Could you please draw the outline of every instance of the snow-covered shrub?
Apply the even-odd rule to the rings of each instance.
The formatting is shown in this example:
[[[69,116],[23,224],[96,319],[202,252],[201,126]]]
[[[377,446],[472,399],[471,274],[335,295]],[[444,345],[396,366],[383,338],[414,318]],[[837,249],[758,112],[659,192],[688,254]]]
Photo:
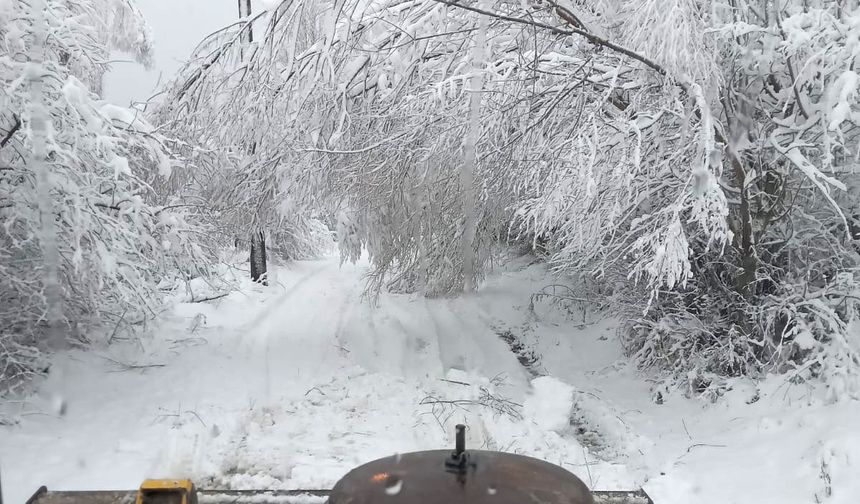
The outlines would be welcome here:
[[[857,182],[857,78],[847,62],[852,62],[860,10],[832,1],[782,3],[777,7],[761,2],[746,2],[731,10],[715,3],[707,43],[692,46],[713,47],[721,71],[715,93],[703,92],[713,117],[715,155],[722,167],[715,172],[728,209],[729,240],[714,240],[727,246],[714,248],[713,233],[697,233],[693,225],[696,208],[680,222],[681,236],[689,236],[676,263],[691,265],[686,280],[654,292],[642,316],[632,325],[640,330],[627,332],[627,343],[645,365],[657,364],[674,372],[682,381],[706,384],[721,376],[775,371],[820,376],[833,387],[834,396],[857,396],[860,335],[852,324],[858,317],[856,294],[860,280],[856,225],[858,203]]]
[[[727,375],[820,368],[827,383],[847,383],[858,378],[857,334],[850,333],[858,314],[854,298],[858,283],[857,236],[857,164],[856,110],[858,81],[851,67],[860,10],[834,1],[772,3],[743,1],[732,7],[721,2],[674,2],[644,1],[573,5],[577,15],[560,14],[567,24],[621,43],[654,73],[630,66],[630,60],[594,54],[588,65],[606,64],[602,80],[581,72],[584,82],[602,82],[599,93],[554,97],[554,108],[526,131],[532,137],[513,148],[534,162],[511,165],[518,228],[551,251],[551,262],[559,272],[589,273],[611,285],[609,300],[629,322],[624,340],[642,365],[666,368],[693,390],[702,390]],[[654,29],[678,17],[689,20],[676,30]],[[552,71],[564,73],[564,60],[554,55]],[[840,390],[856,395],[850,385],[839,385]],[[835,369],[825,365],[832,354]]]
[[[142,19],[132,3],[122,0],[86,2],[47,0],[28,2],[1,0],[0,9],[0,229],[0,395],[45,368],[41,361],[44,349],[87,340],[86,329],[92,325],[139,321],[157,313],[157,285],[164,277],[180,270],[199,277],[202,254],[194,241],[196,228],[186,220],[181,204],[153,191],[153,185],[170,176],[173,164],[164,146],[166,140],[136,113],[100,101],[97,94],[112,48],[132,52],[144,63],[149,55],[149,42]]]

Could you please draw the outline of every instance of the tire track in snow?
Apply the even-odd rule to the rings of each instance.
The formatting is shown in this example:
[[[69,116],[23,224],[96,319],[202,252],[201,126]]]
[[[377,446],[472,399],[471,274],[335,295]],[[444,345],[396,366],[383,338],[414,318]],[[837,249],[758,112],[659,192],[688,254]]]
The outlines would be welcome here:
[[[416,378],[423,381],[429,378],[440,377],[443,371],[441,364],[436,357],[438,352],[434,333],[430,338],[426,333],[426,328],[413,312],[397,307],[389,306],[384,318],[388,332],[384,346],[390,348],[389,356],[396,361],[395,370],[405,377],[410,378]]]
[[[264,380],[265,397],[272,399],[278,395],[298,396],[341,367],[336,361],[343,358],[337,348],[338,325],[343,323],[344,314],[354,302],[353,291],[344,292],[342,277],[343,273],[335,261],[327,261],[302,275],[288,287],[286,292],[269,302],[264,312],[245,328],[240,330],[245,336],[254,335],[244,344],[248,360],[259,360],[261,373]],[[337,315],[325,306],[336,306]]]
[[[573,404],[570,414],[570,428],[560,434],[563,438],[570,437],[585,447],[600,460],[610,463],[624,463],[632,465],[640,464],[650,443],[639,434],[632,430],[622,419],[622,415],[616,405],[583,388],[583,384],[573,382],[568,384],[573,387]],[[536,368],[531,370],[520,358],[520,354],[511,345],[506,345],[509,352],[517,357],[524,370],[547,375],[546,370],[540,366],[543,356],[537,347],[527,347],[525,358],[537,357]],[[496,330],[504,328],[510,331],[504,323],[493,321],[492,316],[477,301],[473,300],[478,315],[488,327],[492,327],[497,339],[503,340]],[[529,345],[523,338],[517,338],[520,344]],[[516,333],[511,332],[512,337],[516,337]]]
[[[339,344],[348,351],[347,357],[349,361],[371,372],[380,372],[393,375],[424,380],[428,377],[442,377],[442,367],[438,358],[436,337],[432,324],[428,323],[429,315],[421,309],[423,298],[382,293],[378,305],[371,306],[357,296],[355,288],[348,297],[345,311],[341,317],[337,332]]]
[[[353,288],[345,297],[340,306],[338,312],[338,316],[335,331],[335,343],[338,349],[339,355],[345,358],[349,355],[350,351],[347,345],[346,323],[350,321],[354,317],[355,305],[351,301],[356,292],[357,288]]]
[[[438,302],[438,307],[427,306],[427,309],[437,326],[437,331],[443,334],[439,341],[440,356],[446,367],[478,372],[490,378],[504,374],[518,399],[529,389],[529,380],[526,372],[510,350],[498,336],[496,330],[490,322],[491,318],[471,296],[459,298],[453,301]],[[439,312],[442,311],[448,316],[447,325],[449,328],[447,331],[438,331],[445,321],[439,320]],[[464,315],[460,309],[468,309],[472,313]]]
[[[436,347],[439,355],[439,359],[445,372],[453,368],[463,369],[464,365],[451,355],[456,353],[449,342],[449,337],[446,330],[442,327],[440,321],[434,314],[430,306],[430,302],[426,297],[423,301],[423,308],[431,322],[434,330],[434,334],[436,342]]]
[[[583,390],[575,384],[570,384],[574,387],[573,398],[573,407],[570,413],[570,428],[559,432],[560,438],[570,438],[586,447],[599,459],[609,463],[629,463],[635,465],[639,463],[644,455],[643,450],[648,443],[624,423],[616,407],[611,403]],[[504,353],[515,360],[527,388],[531,390],[530,377],[525,374],[529,371],[512,347],[503,340],[498,331],[508,325],[495,320],[485,307],[480,304],[480,298],[462,297],[456,305],[448,304],[452,316],[456,317],[461,327],[473,326],[478,329],[469,335],[485,350],[492,348]],[[486,417],[485,413],[479,411],[477,421],[492,423],[492,419]],[[462,309],[470,310],[470,316],[463,315]]]
[[[291,286],[285,287],[286,292],[275,299],[267,303],[268,306],[259,313],[256,318],[244,326],[238,328],[237,331],[246,334],[252,334],[258,329],[274,315],[273,310],[280,307],[297,293],[301,289],[303,285],[307,285],[308,280],[309,280],[331,266],[328,264],[323,264],[298,278]]]

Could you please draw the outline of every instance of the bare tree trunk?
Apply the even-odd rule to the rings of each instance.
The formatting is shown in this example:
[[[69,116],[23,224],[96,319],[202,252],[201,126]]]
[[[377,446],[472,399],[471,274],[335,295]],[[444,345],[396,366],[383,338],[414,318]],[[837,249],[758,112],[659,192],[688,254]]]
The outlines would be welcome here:
[[[250,255],[251,277],[254,282],[262,283],[264,285],[268,285],[267,276],[267,258],[265,240],[265,236],[263,230],[257,230],[251,233],[250,248]]]
[[[243,0],[237,0],[238,4],[238,11],[240,20],[245,17],[250,17],[252,13],[251,0],[244,0],[244,4],[245,6],[243,11]],[[247,36],[243,38],[249,43],[253,42],[253,31],[251,26],[249,26]]]
[[[746,173],[737,152],[731,152],[731,162],[735,176],[740,182],[740,225],[739,248],[741,259],[741,272],[737,279],[737,288],[739,293],[747,299],[752,298],[752,285],[756,279],[757,262],[753,242],[752,218],[749,199],[749,192],[745,182]]]
[[[249,16],[250,17],[252,12],[251,7],[251,0],[246,0],[246,10],[247,16]],[[248,31],[248,42],[251,43],[253,42],[253,31],[251,26],[249,26]]]
[[[736,285],[738,293],[748,300],[752,299],[754,292],[754,284],[759,263],[755,248],[755,239],[753,225],[753,210],[750,199],[750,190],[747,179],[748,174],[736,146],[742,144],[750,129],[751,114],[749,105],[745,97],[741,97],[736,103],[725,102],[729,125],[729,143],[727,152],[740,194],[739,217],[738,229],[734,230],[740,255],[740,264],[741,270],[736,280]]]
[[[264,232],[262,228],[257,228],[251,232],[250,243],[250,257],[249,259],[252,281],[268,285],[267,276],[267,256]],[[238,0],[239,18],[250,17],[252,13],[251,0],[244,0],[244,4],[245,8],[243,13],[243,0]],[[249,25],[245,41],[249,44],[253,42],[253,30]],[[252,143],[248,149],[249,155],[254,156],[256,144]],[[256,215],[254,221],[259,222]]]

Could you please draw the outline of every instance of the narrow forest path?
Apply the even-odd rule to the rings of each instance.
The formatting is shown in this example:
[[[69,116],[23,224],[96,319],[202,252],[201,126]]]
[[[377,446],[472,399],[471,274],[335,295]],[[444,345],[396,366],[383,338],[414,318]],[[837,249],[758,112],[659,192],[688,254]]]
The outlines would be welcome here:
[[[614,321],[597,319],[577,328],[558,308],[540,304],[532,312],[529,296],[548,281],[545,268],[520,257],[491,273],[478,293],[455,299],[426,299],[417,295],[382,294],[374,307],[361,297],[366,264],[340,266],[336,257],[275,267],[269,287],[244,282],[236,293],[209,303],[179,303],[140,344],[58,355],[40,395],[5,408],[21,421],[16,425],[0,427],[0,465],[6,502],[21,503],[42,484],[55,489],[133,489],[144,477],[193,477],[201,486],[227,488],[327,488],[352,467],[392,453],[450,447],[454,423],[468,424],[468,445],[532,455],[566,467],[596,489],[627,489],[645,486],[659,504],[749,502],[811,502],[806,498],[826,490],[818,475],[822,458],[827,456],[834,480],[840,478],[837,446],[860,441],[850,430],[831,429],[833,445],[817,448],[809,434],[793,444],[779,443],[786,436],[797,436],[797,425],[824,421],[812,414],[781,409],[776,390],[751,406],[740,406],[755,392],[738,384],[725,402],[712,405],[674,395],[661,406],[652,402],[649,384],[623,361]],[[514,339],[532,361],[527,371],[501,334]],[[51,406],[50,391],[60,391],[68,408],[60,417]],[[747,450],[757,457],[778,453],[774,463],[762,465],[744,455]],[[829,414],[837,422],[857,414],[856,408]],[[793,463],[794,484],[785,484],[780,474]]]

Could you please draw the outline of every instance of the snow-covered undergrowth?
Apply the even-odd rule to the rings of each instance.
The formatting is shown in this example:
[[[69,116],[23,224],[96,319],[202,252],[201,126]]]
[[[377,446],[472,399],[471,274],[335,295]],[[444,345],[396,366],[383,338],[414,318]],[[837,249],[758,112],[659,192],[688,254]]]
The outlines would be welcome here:
[[[33,397],[3,407],[19,423],[0,428],[0,465],[7,502],[22,502],[41,484],[56,489],[133,489],[144,477],[189,476],[208,488],[329,488],[350,468],[373,459],[413,450],[447,448],[453,444],[453,425],[468,424],[468,446],[533,455],[570,469],[594,489],[624,489],[644,486],[658,504],[750,502],[856,502],[860,489],[853,475],[860,471],[860,432],[855,426],[860,407],[856,401],[828,404],[818,389],[774,378],[757,385],[737,380],[716,404],[663,391],[659,405],[646,378],[623,362],[616,321],[593,318],[575,328],[554,305],[530,300],[546,279],[545,268],[518,259],[493,272],[479,292],[459,299],[427,299],[414,295],[381,295],[375,308],[361,299],[366,263],[341,266],[334,258],[273,268],[269,287],[244,282],[237,291],[207,303],[190,303],[186,293],[177,293],[178,305],[140,345],[116,346],[96,353],[75,351],[55,356],[52,373]],[[527,372],[501,333],[511,335],[540,362]],[[56,392],[65,396],[66,411],[60,416],[51,403]]]

